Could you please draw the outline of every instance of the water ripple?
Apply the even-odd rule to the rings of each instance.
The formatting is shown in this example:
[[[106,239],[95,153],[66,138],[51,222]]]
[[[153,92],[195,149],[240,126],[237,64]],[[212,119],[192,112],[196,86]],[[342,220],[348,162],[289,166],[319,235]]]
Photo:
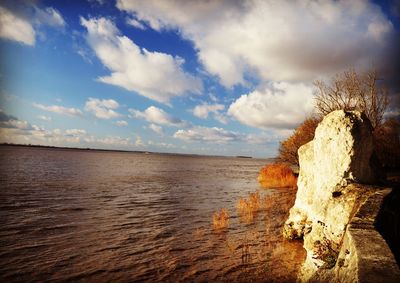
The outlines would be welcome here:
[[[86,151],[10,147],[2,146],[0,150],[0,258],[0,278],[1,282],[20,281],[40,281],[147,282],[259,281],[268,278],[282,279],[280,272],[288,273],[285,279],[292,279],[304,254],[299,243],[285,243],[279,236],[284,214],[274,211],[262,211],[253,224],[244,223],[237,215],[235,205],[238,199],[257,189],[256,177],[259,169],[267,160],[209,157]],[[212,212],[223,207],[227,208],[231,217],[228,231],[214,231],[211,225]],[[248,245],[251,262],[242,263],[243,253]],[[269,269],[273,263],[274,269]]]

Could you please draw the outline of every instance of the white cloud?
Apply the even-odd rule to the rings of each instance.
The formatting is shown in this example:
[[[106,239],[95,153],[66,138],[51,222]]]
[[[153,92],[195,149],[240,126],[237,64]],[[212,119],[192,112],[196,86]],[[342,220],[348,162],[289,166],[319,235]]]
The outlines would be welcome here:
[[[261,144],[276,143],[286,138],[292,134],[294,130],[284,129],[272,129],[274,130],[270,130],[267,132],[262,132],[258,134],[247,134],[243,139],[246,143],[253,144]]]
[[[127,24],[136,28],[143,30],[147,29],[146,28],[144,25],[135,19],[133,18],[128,18],[126,21]]]
[[[193,114],[197,117],[201,118],[202,119],[207,119],[210,112],[213,113],[218,113],[218,111],[224,110],[224,105],[220,104],[210,104],[204,103],[200,105],[197,105],[193,110]]]
[[[222,128],[213,127],[211,128],[199,126],[196,126],[186,130],[181,129],[176,132],[173,136],[175,138],[187,141],[196,141],[205,142],[220,143],[224,143],[241,140],[242,138],[240,134],[230,131],[228,131]]]
[[[86,131],[82,129],[68,129],[64,131],[59,129],[47,130],[36,125],[32,125],[26,121],[20,120],[12,116],[6,114],[0,110],[0,141],[3,142],[20,143],[43,144],[50,144],[50,145],[66,143],[76,143],[81,142],[83,137],[86,136]]]
[[[5,128],[15,129],[24,130],[29,130],[33,129],[31,125],[26,121],[15,119],[11,119],[7,121],[0,122],[0,127]]]
[[[369,1],[360,0],[348,1],[338,1],[334,0],[318,1],[309,0],[299,1],[284,0],[280,1],[261,1],[257,0],[241,1],[222,0],[218,1],[193,1],[181,0],[160,2],[156,0],[140,1],[118,0],[116,5],[119,9],[130,13],[138,20],[146,23],[155,30],[176,29],[186,38],[193,41],[200,60],[208,72],[218,76],[222,84],[227,87],[246,82],[245,75],[252,74],[264,81],[310,81],[323,74],[329,76],[349,67],[368,68],[377,62],[384,65],[388,46],[392,44],[393,25],[377,5]]]
[[[19,42],[27,45],[34,46],[37,32],[34,30],[42,25],[45,25],[55,27],[61,27],[65,26],[65,22],[61,14],[55,9],[51,7],[40,8],[32,1],[24,1],[22,4],[18,5],[12,2],[8,3],[7,7],[3,6],[0,6],[0,37]]]
[[[48,116],[43,115],[39,115],[38,118],[41,120],[49,122],[52,121],[52,118]]]
[[[175,127],[184,126],[186,123],[178,118],[172,116],[167,113],[163,110],[154,106],[151,106],[142,112],[134,109],[130,109],[128,110],[132,115],[134,117],[143,119],[149,122],[150,123],[152,123],[160,125],[175,126]]]
[[[0,7],[0,37],[19,42],[24,44],[33,46],[35,43],[35,32],[31,24],[25,19],[13,13],[9,10],[4,7]]]
[[[31,125],[26,121],[20,120],[17,118],[11,115],[6,114],[1,108],[0,111],[0,128],[14,129],[23,130],[29,130],[33,129]]]
[[[61,27],[65,26],[65,22],[61,14],[55,9],[51,7],[47,7],[43,9],[41,9],[35,6],[36,16],[36,20],[38,24],[42,24],[51,26],[56,27]]]
[[[33,106],[39,109],[60,114],[72,116],[80,116],[83,114],[82,111],[76,108],[67,108],[63,106],[54,105],[48,106],[36,103],[33,103]]]
[[[152,123],[153,124],[151,124],[148,126],[149,128],[150,129],[156,133],[160,135],[163,135],[164,134],[163,129],[161,126],[157,125]]]
[[[290,129],[296,126],[304,120],[312,111],[314,106],[313,99],[312,88],[303,84],[291,84],[282,82],[280,83],[274,83],[263,89],[254,91],[248,94],[243,95],[230,105],[227,113],[243,124],[261,129],[274,128],[283,128]]]
[[[214,118],[215,119],[224,124],[226,124],[228,120],[220,111],[224,110],[225,106],[221,104],[210,104],[205,103],[198,105],[192,110],[194,115],[202,119],[207,119],[210,113],[211,113]]]
[[[80,129],[67,129],[66,131],[65,129],[65,134],[70,136],[74,136],[85,135],[87,133],[86,130]]]
[[[116,125],[120,127],[128,126],[128,122],[124,120],[119,120],[115,122],[115,126]]]
[[[96,143],[105,145],[120,146],[127,146],[132,145],[130,138],[124,138],[117,136],[108,136],[104,138],[99,138],[87,139],[86,142],[92,143]]]
[[[218,99],[214,94],[210,93],[209,92],[209,97],[211,101],[216,102],[218,101]]]
[[[89,97],[85,104],[85,110],[92,113],[94,115],[98,118],[101,119],[108,119],[117,118],[121,116],[120,114],[113,110],[118,108],[119,106],[118,102],[112,99],[101,99],[93,98]]]
[[[81,18],[81,23],[87,30],[87,41],[105,67],[107,67],[112,73],[108,76],[104,76],[97,78],[101,82],[119,86],[130,91],[134,91],[141,95],[159,102],[168,103],[171,98],[183,95],[188,92],[200,93],[202,86],[199,80],[184,71],[182,66],[184,62],[182,58],[159,52],[152,52],[140,47],[127,37],[122,35],[112,21],[106,18],[90,19]]]
[[[148,145],[157,147],[162,148],[170,149],[172,148],[176,148],[176,146],[174,144],[162,142],[155,142],[150,140],[149,142],[148,140]]]
[[[99,137],[89,135],[87,131],[83,129],[58,129],[48,130],[42,127],[36,125],[32,125],[26,121],[20,120],[13,116],[7,114],[0,109],[0,142],[18,143],[27,144],[35,144],[59,146],[67,146],[71,144],[74,146],[107,148],[127,148],[127,149],[146,146],[144,142],[141,141],[140,137],[134,142],[128,137],[113,136]]]
[[[135,144],[135,146],[140,147],[144,147],[146,146],[144,142],[142,140],[140,136],[139,135],[136,139]]]

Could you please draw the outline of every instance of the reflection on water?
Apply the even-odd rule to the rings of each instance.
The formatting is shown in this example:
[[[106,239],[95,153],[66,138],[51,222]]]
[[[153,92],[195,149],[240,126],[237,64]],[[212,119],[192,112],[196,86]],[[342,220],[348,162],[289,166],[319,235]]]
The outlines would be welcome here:
[[[129,153],[10,147],[1,146],[0,154],[0,279],[8,281],[65,280],[120,281],[278,281],[293,279],[304,256],[301,243],[284,241],[280,235],[287,208],[294,200],[294,193],[286,190],[261,190],[266,209],[259,211],[251,223],[241,221],[235,209],[237,200],[258,189],[256,178],[259,169],[265,164],[265,160],[250,159]],[[230,214],[229,229],[222,231],[213,229],[211,219],[213,212],[225,206]]]

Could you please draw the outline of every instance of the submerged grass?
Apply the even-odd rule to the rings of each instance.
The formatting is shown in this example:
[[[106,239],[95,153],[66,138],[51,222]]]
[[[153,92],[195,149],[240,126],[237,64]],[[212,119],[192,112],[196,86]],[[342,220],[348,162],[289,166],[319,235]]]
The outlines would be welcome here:
[[[248,199],[244,198],[240,198],[237,204],[237,209],[238,213],[242,220],[243,220],[248,223],[253,221],[256,214],[259,211],[261,203],[260,193],[258,191],[253,193],[249,193]]]
[[[229,214],[227,210],[228,209],[222,208],[218,213],[218,211],[214,213],[212,219],[213,227],[216,229],[223,229],[228,227],[229,225]]]
[[[297,179],[292,170],[289,166],[283,163],[272,163],[274,164],[267,165],[261,169],[258,178],[259,183],[264,187],[267,188],[292,187],[296,186]]]
[[[282,230],[284,222],[287,217],[290,208],[294,204],[296,193],[296,187],[290,187],[284,190],[278,190],[270,191],[258,190],[250,193],[237,201],[236,207],[240,222],[253,223],[250,225],[246,225],[245,231],[239,232],[237,230],[235,217],[232,218],[232,231],[228,231],[228,226],[229,216],[228,211],[224,208],[214,213],[213,218],[213,223],[214,229],[218,232],[228,232],[226,233],[218,233],[219,237],[212,240],[220,242],[223,253],[236,262],[236,266],[232,267],[231,272],[236,281],[245,282],[255,281],[288,282],[292,282],[296,281],[296,274],[305,258],[306,254],[300,242],[294,241],[287,241],[282,236]],[[215,247],[212,241],[209,245]],[[200,234],[196,230],[195,235]]]

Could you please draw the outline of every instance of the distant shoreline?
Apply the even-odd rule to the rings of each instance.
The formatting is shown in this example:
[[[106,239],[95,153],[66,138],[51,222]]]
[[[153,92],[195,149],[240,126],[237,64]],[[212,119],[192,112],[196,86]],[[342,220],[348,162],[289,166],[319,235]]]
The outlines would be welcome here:
[[[131,153],[142,154],[150,154],[173,155],[190,156],[197,157],[214,157],[229,158],[252,159],[261,159],[272,160],[275,158],[254,158],[250,156],[245,156],[241,155],[235,156],[211,155],[190,154],[180,153],[174,153],[158,152],[146,151],[130,150],[108,149],[87,148],[73,147],[50,146],[44,145],[21,144],[7,143],[0,143],[0,147],[8,146],[11,147],[20,147],[37,148],[48,149],[67,150],[88,151],[111,152]]]
[[[71,147],[51,146],[42,145],[24,144],[5,143],[1,143],[0,146],[22,147],[40,148],[49,149],[55,149],[70,150],[89,151],[103,151],[122,152],[141,153],[145,154],[147,153],[151,153],[153,152],[141,151],[126,150],[110,149],[103,149],[89,148]]]

